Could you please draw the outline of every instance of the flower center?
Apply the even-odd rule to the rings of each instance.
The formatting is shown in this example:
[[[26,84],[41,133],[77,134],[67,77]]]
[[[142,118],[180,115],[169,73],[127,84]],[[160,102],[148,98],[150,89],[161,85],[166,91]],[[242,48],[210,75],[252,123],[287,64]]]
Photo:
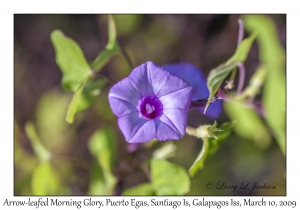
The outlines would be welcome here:
[[[148,102],[146,105],[146,110],[148,114],[150,114],[154,112],[155,111],[155,107],[150,105]]]
[[[155,97],[147,97],[140,100],[140,111],[143,116],[149,119],[153,119],[159,117],[162,113],[163,106],[162,105],[160,101]]]

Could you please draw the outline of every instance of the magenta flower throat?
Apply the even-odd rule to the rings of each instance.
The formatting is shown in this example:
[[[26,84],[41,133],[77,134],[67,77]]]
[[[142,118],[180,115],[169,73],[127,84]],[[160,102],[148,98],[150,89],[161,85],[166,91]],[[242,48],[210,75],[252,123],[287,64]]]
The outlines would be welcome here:
[[[182,79],[169,73],[169,72],[158,66],[152,62],[147,62],[135,68],[129,76],[120,81],[111,88],[108,98],[112,111],[118,118],[118,125],[128,143],[141,143],[149,141],[155,138],[161,141],[170,140],[178,140],[184,135],[187,122],[187,112],[191,103],[192,93],[192,87]]]

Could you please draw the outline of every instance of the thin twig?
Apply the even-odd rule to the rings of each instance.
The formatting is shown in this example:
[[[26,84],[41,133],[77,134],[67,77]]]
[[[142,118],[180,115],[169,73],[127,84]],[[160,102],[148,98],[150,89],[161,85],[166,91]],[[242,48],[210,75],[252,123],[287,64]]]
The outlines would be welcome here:
[[[128,64],[131,69],[131,71],[134,67],[130,58],[126,51],[120,46],[119,46],[121,50],[121,52]]]
[[[207,103],[209,97],[201,99],[194,101],[192,101],[189,108],[191,109],[194,108],[198,108],[205,107]],[[212,97],[211,102],[210,100],[210,104],[212,104],[218,100],[222,99],[220,97],[216,95],[217,96]]]
[[[114,84],[116,83],[116,81],[110,77],[106,75],[105,75],[101,72],[96,72],[98,71],[91,70],[92,74],[97,77],[103,77],[107,79]]]
[[[150,171],[147,165],[147,163],[145,163],[141,165],[141,167],[149,180],[151,183],[151,178]]]
[[[239,26],[239,30],[238,35],[237,46],[239,46],[239,45],[242,41],[244,37],[244,25],[242,20],[240,19],[238,20]]]

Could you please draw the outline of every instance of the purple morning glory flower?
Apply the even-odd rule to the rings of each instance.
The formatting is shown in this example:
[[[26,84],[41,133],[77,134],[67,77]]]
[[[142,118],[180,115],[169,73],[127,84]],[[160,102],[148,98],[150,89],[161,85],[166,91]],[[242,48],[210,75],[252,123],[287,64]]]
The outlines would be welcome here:
[[[133,69],[130,75],[117,83],[110,89],[108,97],[111,108],[113,112],[118,118],[118,124],[120,129],[125,137],[126,141],[130,143],[141,143],[149,141],[155,138],[161,141],[170,140],[178,140],[184,135],[187,122],[187,112],[190,106],[192,97],[192,87],[185,81],[179,77],[173,75],[164,69],[151,62],[147,62]]]
[[[176,64],[168,64],[163,66],[164,68],[172,74],[177,76],[183,79],[191,85],[193,89],[192,96],[192,101],[195,101],[200,99],[207,98],[209,95],[209,91],[206,84],[206,78],[202,71],[200,70],[192,64],[188,63],[180,63]],[[209,106],[205,114],[207,116],[213,119],[217,118],[221,113],[222,111],[222,102],[221,100],[217,100],[217,101],[209,105]],[[202,114],[204,111],[204,107],[202,108],[197,108],[197,110],[199,110]]]

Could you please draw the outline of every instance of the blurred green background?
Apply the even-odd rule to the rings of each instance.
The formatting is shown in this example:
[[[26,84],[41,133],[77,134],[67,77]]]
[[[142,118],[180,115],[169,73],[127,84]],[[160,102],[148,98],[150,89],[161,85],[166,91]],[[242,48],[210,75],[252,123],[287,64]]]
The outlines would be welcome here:
[[[78,43],[88,61],[94,60],[107,43],[107,15],[67,15],[14,15],[14,102],[15,126],[14,159],[14,195],[101,195],[105,194],[120,195],[124,190],[149,181],[143,165],[153,156],[153,152],[166,143],[158,142],[152,146],[141,145],[133,152],[125,140],[117,125],[116,117],[112,113],[108,104],[107,95],[112,84],[105,86],[90,109],[77,115],[74,123],[70,125],[65,121],[67,109],[73,94],[62,89],[60,84],[62,75],[55,61],[55,52],[49,36],[53,30],[58,29]],[[241,15],[160,15],[113,15],[116,25],[119,44],[128,54],[135,67],[147,61],[153,61],[159,65],[182,62],[189,62],[202,69],[207,77],[210,70],[224,62],[234,54],[237,44],[238,26],[237,21]],[[269,130],[265,125],[265,121],[257,122],[253,132],[253,121],[247,120],[250,115],[241,117],[246,127],[239,127],[227,138],[214,156],[205,163],[205,167],[191,179],[191,189],[187,195],[286,195],[286,159],[275,140],[270,134],[255,135],[256,129]],[[186,135],[181,140],[173,142],[176,147],[175,154],[168,160],[189,169],[202,147],[202,140]],[[98,148],[95,142],[91,138],[97,136],[113,143],[114,151],[108,159],[112,169],[105,173],[99,169],[96,152],[93,148]],[[130,70],[123,56],[115,56],[102,70],[103,74],[117,82],[128,75]],[[259,64],[258,44],[255,42],[245,63],[246,69],[246,86]],[[284,49],[286,41],[286,15],[268,15],[276,25],[277,34]],[[196,127],[202,124],[212,124],[214,121],[195,111],[189,111],[188,125]],[[276,186],[276,189],[250,191],[238,188],[243,181]],[[211,180],[216,186],[218,182],[239,186],[236,190],[207,189],[207,184]],[[231,121],[224,111],[217,120],[218,124]],[[39,155],[35,153],[34,146],[46,150]],[[52,185],[50,190],[42,185]],[[99,146],[99,151],[103,151],[103,147]],[[40,162],[43,158],[48,161]],[[99,129],[98,133],[94,134]]]

